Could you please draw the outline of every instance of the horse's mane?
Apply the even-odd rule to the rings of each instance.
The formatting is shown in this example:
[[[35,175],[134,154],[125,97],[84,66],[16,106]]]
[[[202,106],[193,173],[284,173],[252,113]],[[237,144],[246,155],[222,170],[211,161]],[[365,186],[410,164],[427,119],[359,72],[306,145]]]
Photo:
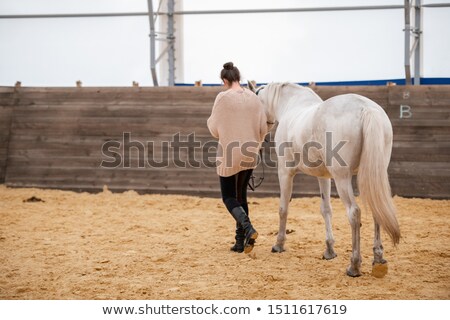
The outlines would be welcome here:
[[[266,87],[271,89],[273,91],[279,91],[279,89],[287,87],[298,89],[303,89],[307,91],[313,91],[309,88],[292,82],[272,82],[274,83],[269,83]]]
[[[266,88],[268,91],[268,96],[271,97],[271,100],[267,102],[269,103],[269,107],[273,110],[274,106],[278,105],[281,89],[287,87],[303,90],[303,92],[307,92],[312,96],[316,97],[319,99],[321,99],[313,90],[307,87],[302,86],[295,83],[289,82],[275,82],[267,85]]]
[[[289,87],[297,89],[303,89],[304,91],[311,92],[315,94],[315,93],[311,88],[304,86],[291,82],[280,82],[278,83],[272,83],[269,85],[275,85],[280,87],[281,88],[285,87]]]

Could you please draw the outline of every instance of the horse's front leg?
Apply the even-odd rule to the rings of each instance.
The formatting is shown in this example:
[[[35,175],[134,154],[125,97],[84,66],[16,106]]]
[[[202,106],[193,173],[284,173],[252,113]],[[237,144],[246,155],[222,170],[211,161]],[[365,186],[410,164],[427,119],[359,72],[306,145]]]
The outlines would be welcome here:
[[[293,182],[294,175],[284,168],[279,168],[278,173],[280,188],[280,195],[279,218],[279,229],[277,237],[277,242],[272,248],[272,252],[276,252],[280,253],[284,251],[284,246],[286,239],[286,228],[288,212],[289,203],[291,199],[292,194]]]

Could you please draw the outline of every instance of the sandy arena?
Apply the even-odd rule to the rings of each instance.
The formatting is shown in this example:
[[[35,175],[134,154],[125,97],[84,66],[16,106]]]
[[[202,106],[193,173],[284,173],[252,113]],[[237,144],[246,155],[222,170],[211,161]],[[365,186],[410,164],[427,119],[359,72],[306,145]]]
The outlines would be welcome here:
[[[12,189],[0,185],[0,299],[450,299],[450,201],[395,198],[403,238],[399,246],[395,249],[383,233],[385,256],[389,263],[389,274],[381,279],[371,276],[373,225],[371,217],[363,207],[362,222],[362,235],[363,275],[356,279],[345,275],[351,249],[350,228],[340,199],[333,199],[335,246],[338,257],[330,261],[322,260],[325,229],[319,209],[320,198],[292,199],[288,225],[287,251],[281,254],[270,253],[278,226],[278,198],[251,198],[250,206],[252,221],[260,234],[254,251],[248,255],[229,252],[234,239],[234,223],[219,199],[182,196],[154,195],[140,195],[132,191],[114,195],[107,190],[98,194],[36,189]],[[46,202],[23,202],[33,196]]]

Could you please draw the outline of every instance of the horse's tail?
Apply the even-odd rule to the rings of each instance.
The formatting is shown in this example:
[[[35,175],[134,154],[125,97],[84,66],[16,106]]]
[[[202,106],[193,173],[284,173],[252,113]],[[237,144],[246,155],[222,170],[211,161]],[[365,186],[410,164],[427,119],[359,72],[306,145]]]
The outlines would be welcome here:
[[[382,109],[379,110],[370,108],[365,110],[362,115],[363,146],[358,173],[358,186],[361,198],[371,209],[374,219],[390,236],[394,244],[398,244],[400,239],[400,231],[398,222],[396,216],[396,210],[393,201],[387,172],[392,148],[392,127],[388,118]]]

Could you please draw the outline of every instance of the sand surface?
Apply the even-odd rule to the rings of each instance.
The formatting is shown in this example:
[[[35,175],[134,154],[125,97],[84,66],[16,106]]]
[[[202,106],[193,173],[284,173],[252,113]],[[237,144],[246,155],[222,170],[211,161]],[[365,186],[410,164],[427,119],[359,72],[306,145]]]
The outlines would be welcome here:
[[[252,254],[239,254],[228,251],[234,240],[234,222],[219,199],[184,196],[154,195],[139,195],[132,191],[114,195],[107,190],[99,194],[77,193],[64,191],[32,189],[13,189],[0,185],[0,299],[450,299],[450,201],[395,198],[403,238],[399,246],[395,249],[383,233],[385,256],[389,264],[389,272],[386,277],[379,279],[371,275],[373,224],[371,216],[363,207],[362,222],[362,277],[352,278],[345,275],[351,248],[350,229],[343,206],[339,199],[333,199],[335,247],[338,257],[331,261],[322,260],[325,232],[324,223],[319,210],[320,198],[292,199],[287,229],[292,230],[287,239],[286,252],[279,254],[270,253],[278,228],[278,198],[250,198],[251,219],[260,235]],[[34,196],[46,202],[22,202]]]

